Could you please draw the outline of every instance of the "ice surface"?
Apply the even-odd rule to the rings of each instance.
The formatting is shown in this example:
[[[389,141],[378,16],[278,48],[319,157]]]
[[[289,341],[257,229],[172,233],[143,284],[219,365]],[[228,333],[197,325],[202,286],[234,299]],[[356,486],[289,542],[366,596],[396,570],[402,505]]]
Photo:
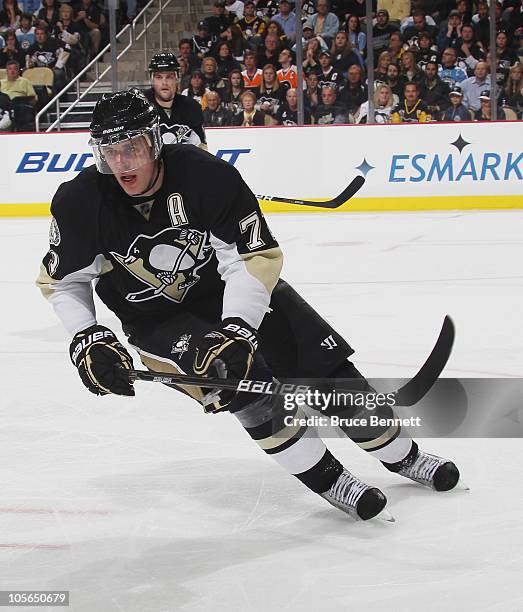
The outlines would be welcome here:
[[[396,524],[355,522],[303,488],[257,448],[230,415],[204,415],[195,403],[159,385],[139,383],[136,400],[92,397],[82,386],[68,359],[68,338],[34,285],[39,262],[47,248],[48,219],[5,220],[0,221],[2,308],[0,328],[0,589],[70,589],[73,612],[255,611],[523,611],[522,577],[523,559],[521,464],[522,440],[427,440],[423,448],[455,459],[471,491],[436,494],[389,473],[345,438],[327,442],[352,472],[386,492]],[[455,349],[446,372],[448,376],[518,377],[523,374],[522,212],[446,212],[432,213],[275,215],[269,221],[287,256],[283,275],[354,345],[356,365],[369,376],[412,376],[431,348],[445,312],[453,316],[457,329]],[[111,314],[100,309],[100,322],[118,329]]]

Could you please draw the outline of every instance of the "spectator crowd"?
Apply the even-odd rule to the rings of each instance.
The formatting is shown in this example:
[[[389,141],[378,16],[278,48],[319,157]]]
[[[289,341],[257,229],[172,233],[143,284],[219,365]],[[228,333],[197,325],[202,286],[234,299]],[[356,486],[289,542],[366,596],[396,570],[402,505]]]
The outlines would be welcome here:
[[[71,78],[78,74],[108,40],[106,10],[94,0],[72,0],[68,2],[56,0],[3,0],[0,12],[0,70],[5,72],[0,80],[0,131],[11,130],[15,122],[17,129],[32,129],[35,109],[43,107],[53,94],[61,90]],[[128,0],[119,12],[120,21],[125,22],[131,20],[136,13],[137,0]],[[38,74],[39,85],[35,86],[23,73],[34,68],[48,69],[47,75],[42,76],[42,71]],[[35,71],[26,73],[28,78]]]
[[[178,41],[176,52],[180,68],[179,92],[196,100],[202,107],[206,127],[298,124],[298,70],[303,71],[305,123],[324,124],[366,123],[369,116],[368,85],[368,50],[365,0],[303,0],[302,40],[296,40],[297,20],[291,0],[216,0],[211,13],[200,21],[192,37]],[[496,1],[496,50],[490,48],[489,1],[483,0],[374,0],[372,19],[374,70],[374,106],[376,123],[491,120],[490,56],[495,50],[497,119],[523,119],[523,0]],[[105,13],[95,0],[73,0],[69,3],[51,0],[4,0],[0,16],[0,69],[7,70],[0,82],[0,130],[12,129],[13,109],[19,108],[20,123],[24,121],[23,109],[46,102],[46,97],[59,90],[95,55],[107,38]],[[53,74],[52,86],[37,91],[23,73],[33,67],[49,68]],[[136,0],[128,0],[125,20],[136,14]],[[296,51],[299,44],[303,51],[303,66],[296,66]]]
[[[296,17],[291,0],[217,0],[212,7],[212,14],[201,20],[193,36],[179,41],[177,53],[181,68],[180,91],[201,103],[206,127],[238,125],[295,125],[297,121],[298,82],[297,45],[303,48],[303,63],[305,123],[328,124],[366,123],[369,115],[368,88],[368,53],[365,0],[303,0],[303,40],[296,41]],[[491,121],[490,32],[489,5],[486,0],[375,0],[373,4],[372,45],[374,60],[374,94],[375,122],[380,123],[455,121]],[[496,80],[497,116],[498,120],[523,118],[523,0],[506,0],[496,3]]]

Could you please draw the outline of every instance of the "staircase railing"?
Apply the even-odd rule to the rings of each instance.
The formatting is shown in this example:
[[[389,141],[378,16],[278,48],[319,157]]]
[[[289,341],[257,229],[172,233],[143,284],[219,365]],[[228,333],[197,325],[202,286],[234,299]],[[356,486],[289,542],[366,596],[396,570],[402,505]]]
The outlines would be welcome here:
[[[108,66],[100,73],[98,62],[105,54],[109,52],[111,47],[110,42],[59,92],[36,114],[35,123],[36,132],[40,132],[40,126],[42,119],[53,106],[55,106],[57,119],[47,127],[46,132],[56,129],[60,132],[62,121],[100,82],[112,69],[112,65]],[[164,11],[173,0],[150,0],[132,22],[121,29],[115,37],[118,42],[128,36],[127,45],[116,54],[119,61],[135,43],[144,37],[144,56],[146,67],[148,62],[148,53],[147,34],[149,29],[158,18],[160,20],[159,39],[160,49],[163,49],[163,23]],[[80,83],[82,77],[94,67],[95,80],[81,92]],[[72,91],[76,91],[76,99],[61,113],[60,102],[65,95]],[[159,9],[154,15],[150,16],[146,13],[157,3]]]

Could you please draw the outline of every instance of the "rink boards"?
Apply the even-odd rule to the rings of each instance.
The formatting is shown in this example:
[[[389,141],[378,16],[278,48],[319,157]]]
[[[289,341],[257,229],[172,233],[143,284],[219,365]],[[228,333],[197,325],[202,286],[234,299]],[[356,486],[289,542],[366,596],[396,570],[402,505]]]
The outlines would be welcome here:
[[[368,126],[328,126],[207,129],[209,151],[237,167],[255,194],[268,194],[259,197],[263,210],[270,212],[322,212],[328,210],[278,202],[278,198],[300,198],[319,201],[335,198],[358,174],[365,177],[365,183],[356,196],[335,210],[342,211],[390,211],[476,209],[523,209],[523,122],[501,122],[490,124],[480,123]],[[44,134],[8,134],[0,136],[0,216],[28,216],[47,215],[53,194],[61,183],[72,179],[79,171],[93,163],[86,132]]]

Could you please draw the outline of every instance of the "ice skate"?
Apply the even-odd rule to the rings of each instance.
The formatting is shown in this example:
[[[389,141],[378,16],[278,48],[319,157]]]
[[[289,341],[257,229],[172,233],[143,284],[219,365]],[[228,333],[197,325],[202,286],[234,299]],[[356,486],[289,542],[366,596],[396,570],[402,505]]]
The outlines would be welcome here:
[[[383,510],[387,502],[385,495],[379,489],[369,486],[357,478],[347,470],[345,468],[338,478],[334,483],[329,490],[320,495],[330,503],[330,504],[349,514],[357,519],[366,520],[375,517],[383,511],[382,519],[393,522],[394,518],[388,512]]]
[[[384,466],[391,471],[438,491],[448,491],[454,488],[460,480],[460,474],[458,469],[454,463],[444,458],[423,452],[419,449],[417,444],[413,442],[412,447],[408,455],[401,461],[391,464],[384,463]]]

